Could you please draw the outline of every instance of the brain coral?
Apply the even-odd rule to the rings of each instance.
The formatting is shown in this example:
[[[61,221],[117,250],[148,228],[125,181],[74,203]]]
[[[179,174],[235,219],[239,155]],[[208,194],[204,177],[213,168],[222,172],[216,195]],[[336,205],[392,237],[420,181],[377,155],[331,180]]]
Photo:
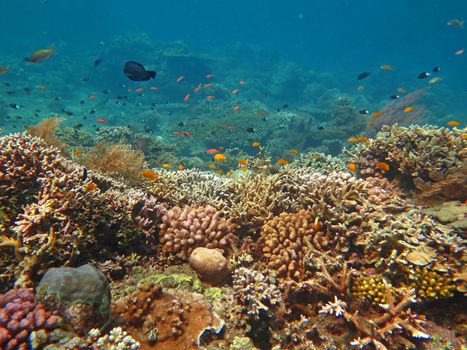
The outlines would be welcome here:
[[[214,207],[207,205],[208,206],[197,207],[185,206],[184,208],[174,207],[166,212],[162,219],[160,236],[160,240],[163,245],[163,249],[176,255],[183,260],[187,260],[194,249],[198,247],[215,248],[221,249],[225,254],[233,242],[235,225],[228,220],[221,217],[221,213]]]

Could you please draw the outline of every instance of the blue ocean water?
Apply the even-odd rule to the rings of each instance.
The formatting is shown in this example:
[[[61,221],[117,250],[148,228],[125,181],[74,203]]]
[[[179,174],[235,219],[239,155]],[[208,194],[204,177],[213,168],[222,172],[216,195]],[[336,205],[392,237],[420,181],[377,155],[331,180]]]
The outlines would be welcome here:
[[[78,81],[85,76],[90,79],[89,88],[113,88],[126,81],[121,72],[122,62],[130,59],[139,60],[157,70],[156,62],[144,54],[144,46],[138,51],[131,43],[139,40],[143,34],[148,42],[182,42],[194,52],[220,57],[231,55],[231,49],[235,48],[237,56],[231,61],[247,65],[250,58],[254,63],[251,75],[261,71],[261,61],[269,62],[272,57],[288,62],[293,62],[305,70],[329,74],[329,89],[335,88],[345,94],[355,96],[359,84],[354,77],[365,70],[373,73],[370,79],[364,81],[366,90],[362,92],[372,109],[384,105],[385,99],[399,87],[411,90],[427,87],[427,81],[415,79],[420,72],[429,71],[435,66],[441,67],[442,82],[430,87],[430,100],[433,105],[433,115],[442,119],[441,124],[451,117],[464,123],[467,119],[467,54],[455,55],[455,52],[467,46],[467,29],[446,25],[450,19],[467,19],[467,3],[461,0],[440,2],[436,0],[397,0],[389,2],[380,0],[298,1],[214,1],[113,1],[3,0],[0,18],[3,29],[0,33],[0,66],[10,66],[10,74],[1,76],[0,80],[20,83],[36,74],[47,76],[62,75],[61,83],[66,85],[56,90],[64,99],[83,87]],[[53,47],[56,53],[52,59],[34,67],[20,64],[21,60],[36,49]],[[108,46],[117,36],[124,37],[128,45],[119,51],[109,51]],[[92,70],[92,62],[100,57],[107,66],[102,72]],[[294,92],[293,82],[289,88],[291,100],[300,101],[300,91]],[[389,75],[379,69],[382,64],[390,64],[394,69]],[[248,50],[252,48],[263,51],[254,57]],[[9,104],[13,98],[5,98]],[[361,104],[355,107],[368,107]]]

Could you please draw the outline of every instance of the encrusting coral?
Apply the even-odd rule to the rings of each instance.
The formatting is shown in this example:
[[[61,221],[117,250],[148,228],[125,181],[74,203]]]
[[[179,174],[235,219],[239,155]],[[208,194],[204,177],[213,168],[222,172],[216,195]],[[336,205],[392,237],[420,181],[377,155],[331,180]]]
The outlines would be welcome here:
[[[194,207],[186,206],[182,208],[174,207],[170,209],[164,214],[160,228],[160,241],[163,245],[163,249],[173,254],[186,261],[194,249],[198,247],[214,248],[218,248],[222,250],[224,254],[227,254],[235,240],[234,232],[235,226],[230,220],[222,217],[220,211],[209,205],[204,207]]]

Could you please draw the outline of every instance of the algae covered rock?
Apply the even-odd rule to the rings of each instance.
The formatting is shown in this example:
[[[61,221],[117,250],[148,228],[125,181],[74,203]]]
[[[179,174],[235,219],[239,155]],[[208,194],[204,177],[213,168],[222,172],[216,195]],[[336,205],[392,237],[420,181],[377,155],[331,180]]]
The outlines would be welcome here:
[[[196,271],[203,282],[214,284],[220,283],[226,279],[229,274],[227,260],[219,250],[201,247],[197,247],[191,254],[189,258],[190,266]]]
[[[109,284],[104,274],[89,264],[77,268],[63,267],[49,269],[43,277],[38,287],[36,295],[36,299],[51,308],[58,310],[63,319],[67,323],[79,334],[84,334],[92,328],[101,326],[110,320],[111,312],[111,296]]]

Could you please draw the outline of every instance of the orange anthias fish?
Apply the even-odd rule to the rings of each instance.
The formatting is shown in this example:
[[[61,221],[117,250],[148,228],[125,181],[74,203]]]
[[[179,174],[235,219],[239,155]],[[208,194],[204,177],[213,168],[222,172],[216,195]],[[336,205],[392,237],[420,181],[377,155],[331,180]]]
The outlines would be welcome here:
[[[455,127],[460,125],[460,122],[459,121],[451,120],[452,121],[448,121],[447,124],[448,126]]]
[[[258,147],[262,144],[258,141],[253,141],[251,144],[252,147]]]
[[[31,63],[38,63],[48,59],[54,54],[54,50],[51,48],[47,49],[42,49],[34,51],[26,60],[27,61]]]
[[[357,140],[360,142],[364,142],[368,141],[368,138],[366,136],[362,135],[360,136],[359,136]]]
[[[240,110],[241,106],[239,105],[234,105],[231,109],[233,110],[231,111],[236,111]]]
[[[220,152],[220,150],[215,148],[209,148],[211,149],[207,149],[207,153],[210,154],[215,154]]]
[[[233,94],[237,94],[239,91],[238,87],[237,89],[232,90],[231,94],[232,93]]]
[[[207,99],[215,99],[216,97],[217,96],[209,95],[208,94]]]
[[[216,161],[221,162],[226,160],[227,158],[224,154],[218,153],[219,154],[215,154],[213,158]]]
[[[349,142],[354,143],[358,142],[358,139],[355,137],[350,137],[346,140]]]
[[[238,84],[242,85],[246,85],[247,83],[247,82],[242,80],[238,82],[240,83]]]
[[[455,55],[461,55],[465,52],[464,48],[461,49],[455,52]]]
[[[204,84],[204,86],[202,87],[207,88],[211,87],[214,85],[211,83],[207,83],[209,84]]]
[[[408,106],[404,108],[403,111],[404,113],[408,113],[413,111],[415,108],[414,106]]]
[[[212,169],[216,169],[216,165],[214,163],[210,163],[208,167],[208,168],[214,170]]]
[[[216,76],[213,74],[207,74],[205,77],[208,79],[210,79]]]
[[[156,86],[152,86],[151,85],[150,90],[155,91],[159,90],[158,89],[158,87]]]
[[[187,103],[191,95],[190,94],[186,94],[188,95],[185,95],[184,100],[185,103]]]
[[[140,87],[136,89],[135,92],[139,93],[144,91],[144,88],[142,87]]]
[[[180,83],[184,78],[184,76],[179,76],[176,81],[178,83]]]
[[[157,179],[158,178],[158,174],[154,171],[149,169],[147,169],[140,172],[141,176],[149,180],[153,181]]]
[[[246,166],[248,164],[248,160],[242,158],[238,160],[238,164],[244,166]]]
[[[388,171],[390,168],[389,164],[385,162],[377,162],[375,166],[376,168],[381,170]]]
[[[382,113],[380,112],[374,112],[370,115],[374,118],[380,118],[382,115]]]
[[[162,168],[166,169],[170,169],[171,167],[172,166],[168,163],[163,163],[162,166]]]
[[[179,172],[180,171],[182,171],[186,168],[185,167],[181,162],[178,167]]]
[[[95,100],[96,96],[95,94],[92,94],[88,96],[89,100],[92,100],[90,101]]]
[[[77,149],[72,153],[76,156],[81,156],[83,153],[83,149]]]
[[[348,170],[352,171],[356,171],[357,169],[357,165],[355,163],[351,162],[347,163],[347,166]]]
[[[290,153],[293,155],[295,155],[299,153],[299,151],[297,149],[293,148],[291,150],[290,148]]]
[[[95,121],[98,123],[100,123],[105,124],[109,122],[107,119],[99,118],[98,117]]]
[[[94,191],[94,190],[98,189],[98,185],[96,183],[92,182],[91,182],[87,184],[85,188],[85,191],[89,193],[90,192]]]
[[[277,162],[279,165],[284,166],[288,165],[288,164],[287,160],[283,159],[279,159]]]

